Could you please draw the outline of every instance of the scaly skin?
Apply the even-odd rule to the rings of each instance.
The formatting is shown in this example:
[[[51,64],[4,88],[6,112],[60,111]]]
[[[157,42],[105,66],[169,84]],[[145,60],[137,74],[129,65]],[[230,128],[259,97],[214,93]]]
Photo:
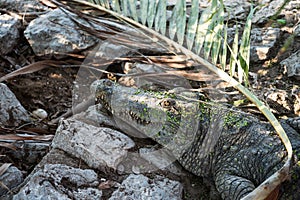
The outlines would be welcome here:
[[[284,146],[278,137],[272,126],[268,123],[257,120],[252,115],[203,101],[198,101],[195,94],[188,92],[173,91],[166,93],[153,92],[122,86],[108,80],[101,80],[93,84],[95,89],[97,100],[112,114],[118,125],[122,129],[127,133],[132,134],[136,137],[149,137],[170,150],[184,168],[198,176],[212,176],[216,187],[223,199],[231,199],[238,200],[245,196],[252,191],[267,178],[283,166],[287,154]],[[299,134],[285,122],[281,122],[283,127],[289,136],[294,148],[300,149],[300,141]]]

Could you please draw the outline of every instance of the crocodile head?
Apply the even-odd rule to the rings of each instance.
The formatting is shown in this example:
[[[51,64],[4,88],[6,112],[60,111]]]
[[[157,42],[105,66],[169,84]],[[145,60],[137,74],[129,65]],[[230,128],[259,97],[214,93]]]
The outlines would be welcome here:
[[[174,151],[179,154],[190,145],[194,138],[198,129],[199,121],[198,111],[199,107],[199,103],[195,99],[196,95],[190,92],[179,92],[179,90],[174,90],[167,92],[159,92],[147,91],[135,88],[123,86],[106,79],[95,82],[92,87],[95,93],[97,101],[103,105],[112,115],[121,130],[136,137],[150,137],[162,145]]]

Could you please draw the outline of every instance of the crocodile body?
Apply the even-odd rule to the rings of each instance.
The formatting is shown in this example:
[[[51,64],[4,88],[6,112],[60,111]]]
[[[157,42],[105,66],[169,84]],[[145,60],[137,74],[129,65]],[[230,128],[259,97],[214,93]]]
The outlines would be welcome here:
[[[286,159],[287,154],[284,146],[271,125],[268,123],[260,121],[253,116],[221,105],[216,105],[205,101],[205,99],[199,101],[195,94],[178,90],[169,91],[164,93],[145,91],[139,89],[122,86],[107,80],[101,80],[96,83],[96,96],[98,100],[107,110],[111,112],[118,125],[122,129],[127,133],[133,134],[138,137],[146,136],[151,138],[172,152],[175,157],[184,168],[198,176],[209,177],[213,177],[216,188],[221,195],[223,199],[240,199],[255,189],[258,185],[283,166]],[[282,120],[282,125],[289,137],[294,148],[300,149],[300,138],[298,133],[289,125]],[[141,132],[142,136],[137,135]]]

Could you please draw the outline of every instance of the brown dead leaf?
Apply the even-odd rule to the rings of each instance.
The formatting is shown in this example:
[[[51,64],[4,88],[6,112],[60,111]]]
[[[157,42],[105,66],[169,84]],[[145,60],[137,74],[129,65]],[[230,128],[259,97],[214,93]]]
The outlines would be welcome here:
[[[12,164],[13,163],[4,163],[0,168],[0,176],[2,176]],[[0,187],[4,188],[8,191],[10,191],[10,190],[1,180],[0,183]]]
[[[12,164],[13,163],[6,163],[2,164],[2,166],[0,168],[0,176],[3,175]]]
[[[15,145],[4,142],[0,142],[0,147],[3,147],[8,148],[15,151],[17,150],[17,147]]]
[[[204,73],[206,72],[197,72],[185,71],[181,71],[173,70],[175,71],[171,70],[173,71],[167,71],[167,73],[180,76],[184,77],[189,80],[200,81],[205,81],[218,80],[215,75]]]
[[[29,140],[46,141],[51,141],[53,139],[54,135],[36,135],[20,134],[7,134],[5,135],[0,135],[0,140],[5,141],[9,141],[13,140],[16,141],[25,140]]]
[[[51,8],[57,8],[57,6],[50,1],[48,0],[39,0],[41,3]]]
[[[0,182],[0,187],[4,188],[11,193],[12,193],[10,189],[1,181]]]
[[[265,200],[278,200],[279,198],[280,186],[282,185],[278,185],[268,196]]]
[[[98,187],[100,190],[107,189],[114,187],[116,184],[116,182],[111,180],[110,180],[100,183]]]
[[[57,67],[63,63],[64,62],[59,61],[45,60],[41,61],[39,61],[28,65],[12,72],[0,78],[0,82],[2,82],[12,78],[16,76],[21,75],[27,74],[42,70],[43,69],[49,67]]]

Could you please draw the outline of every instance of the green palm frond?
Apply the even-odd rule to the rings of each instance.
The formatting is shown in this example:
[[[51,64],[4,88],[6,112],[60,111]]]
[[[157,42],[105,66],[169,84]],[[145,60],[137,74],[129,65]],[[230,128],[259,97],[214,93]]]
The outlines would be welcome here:
[[[247,75],[249,68],[249,42],[251,23],[251,19],[255,9],[252,9],[247,20],[244,28],[244,32],[239,43],[238,31],[236,31],[234,42],[231,48],[227,43],[227,23],[224,25],[224,6],[222,1],[215,0],[211,0],[211,5],[199,15],[199,2],[196,0],[191,1],[192,7],[188,16],[186,0],[178,0],[173,9],[169,10],[166,0],[124,0],[120,1],[116,0],[98,0],[100,1],[90,0],[91,4],[85,1],[79,0],[59,1],[53,0],[51,1],[60,7],[70,3],[76,3],[90,7],[113,16],[123,22],[138,30],[142,30],[143,34],[147,34],[152,37],[153,42],[160,40],[183,54],[188,58],[204,66],[237,89],[256,105],[259,110],[263,113],[273,126],[278,133],[286,148],[288,153],[288,159],[282,168],[277,172],[266,180],[258,187],[243,199],[251,199],[264,198],[287,177],[282,174],[288,174],[290,168],[292,157],[292,146],[285,132],[279,122],[267,107],[252,93],[239,82],[222,70],[218,68],[213,64],[219,62],[224,70],[226,65],[226,58],[228,54],[227,46],[229,50],[230,62],[232,66],[231,72],[232,76],[236,72],[235,67],[237,64],[240,76],[240,82]],[[167,21],[167,12],[171,11],[171,17]],[[127,39],[134,41],[134,36],[127,36]],[[120,42],[124,42],[123,38],[114,38]],[[201,58],[200,53],[203,53],[206,59]],[[104,32],[98,37],[102,37],[108,32]],[[111,29],[111,32],[116,32],[116,29]],[[209,57],[212,62],[207,61]],[[104,25],[108,28],[110,26]],[[154,24],[154,30],[152,29]]]
[[[227,43],[227,36],[226,25],[224,23],[225,8],[222,0],[212,0],[210,6],[204,10],[201,16],[199,18],[199,0],[191,0],[190,14],[188,16],[185,8],[187,8],[185,0],[177,0],[176,4],[173,9],[171,17],[167,23],[167,0],[124,0],[120,1],[116,0],[111,0],[109,5],[108,0],[88,0],[91,2],[109,9],[140,22],[150,28],[154,28],[154,30],[164,35],[166,34],[167,24],[168,22],[168,37],[181,45],[184,45],[187,49],[192,50],[198,55],[202,52],[204,59],[211,59],[212,63],[217,64],[219,62],[225,70],[227,53],[227,47],[232,49],[230,57],[229,68],[229,72],[231,76],[234,76],[236,71],[238,76],[239,82],[245,81],[248,85],[249,58],[250,46],[249,37],[250,39],[251,20],[255,9],[252,8],[244,28],[244,33],[239,44],[238,28],[235,36],[234,37],[235,39],[231,47]],[[221,58],[223,60],[217,60]]]

